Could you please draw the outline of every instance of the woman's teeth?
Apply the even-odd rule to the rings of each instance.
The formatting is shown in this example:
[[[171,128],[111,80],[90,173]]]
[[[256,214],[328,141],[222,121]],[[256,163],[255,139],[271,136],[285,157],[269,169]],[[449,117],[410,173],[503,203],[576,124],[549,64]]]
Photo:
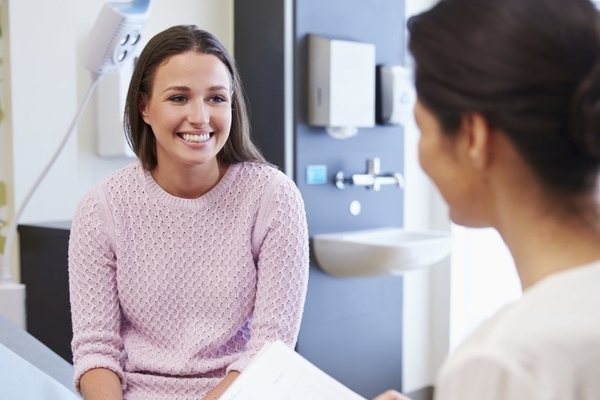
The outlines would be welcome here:
[[[210,134],[208,133],[198,134],[194,134],[184,133],[186,134],[182,134],[182,138],[187,142],[199,143],[204,142],[205,142],[210,139]]]

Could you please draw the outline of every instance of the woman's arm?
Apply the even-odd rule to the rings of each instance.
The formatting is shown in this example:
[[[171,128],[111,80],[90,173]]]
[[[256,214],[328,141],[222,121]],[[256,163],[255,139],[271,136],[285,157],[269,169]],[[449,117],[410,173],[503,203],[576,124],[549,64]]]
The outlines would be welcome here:
[[[308,250],[308,234],[304,204],[299,191],[291,179],[281,173],[266,187],[254,229],[254,237],[258,238],[254,245],[257,262],[257,282],[255,304],[250,330],[250,339],[247,346],[247,351],[240,359],[229,366],[228,371],[236,370],[241,371],[250,360],[266,343],[276,340],[281,340],[292,348],[297,340],[307,290],[309,261]]]
[[[80,387],[84,400],[122,400],[123,398],[121,382],[118,376],[111,370],[103,368],[97,368],[88,371],[81,376],[80,383]]]
[[[121,320],[116,279],[116,260],[110,236],[111,227],[101,205],[101,196],[97,189],[85,197],[80,204],[74,217],[71,230],[69,246],[69,276],[71,311],[73,326],[73,339],[72,343],[74,362],[74,386],[80,391],[80,378],[89,371],[97,369],[111,370],[117,377],[118,382],[123,375],[121,360],[123,347],[120,332]]]
[[[216,400],[221,396],[240,374],[238,371],[230,371],[226,376],[218,385],[205,396],[204,396],[202,400]]]

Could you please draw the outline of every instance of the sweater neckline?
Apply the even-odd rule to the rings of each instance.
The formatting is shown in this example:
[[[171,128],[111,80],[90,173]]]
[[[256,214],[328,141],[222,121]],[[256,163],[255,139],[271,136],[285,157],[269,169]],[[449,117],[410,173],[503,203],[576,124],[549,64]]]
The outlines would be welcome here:
[[[194,209],[205,206],[214,202],[227,192],[234,182],[237,175],[241,167],[241,163],[229,165],[226,172],[215,186],[210,190],[198,198],[190,199],[174,196],[164,190],[161,186],[157,184],[150,172],[146,170],[138,163],[138,169],[142,176],[141,177],[144,183],[149,196],[170,207],[188,209]]]

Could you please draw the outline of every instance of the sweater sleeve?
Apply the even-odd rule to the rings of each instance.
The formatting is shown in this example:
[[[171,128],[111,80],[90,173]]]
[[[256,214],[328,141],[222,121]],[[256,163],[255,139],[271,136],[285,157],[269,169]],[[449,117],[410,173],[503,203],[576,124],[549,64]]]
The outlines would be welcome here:
[[[282,173],[278,173],[266,192],[261,205],[255,229],[257,251],[257,284],[254,311],[250,329],[250,338],[246,351],[241,358],[230,365],[226,371],[241,371],[266,342],[281,340],[292,348],[297,340],[307,289],[309,261],[309,247],[307,223],[303,200],[294,182]]]
[[[71,309],[73,326],[73,337],[72,346],[74,358],[74,387],[80,392],[79,381],[84,373],[95,368],[107,368],[116,373],[125,387],[122,364],[122,352],[123,346],[120,334],[120,325],[121,321],[116,278],[116,257],[109,233],[113,222],[107,211],[100,186],[84,198],[77,209],[72,225],[69,244],[69,276]]]

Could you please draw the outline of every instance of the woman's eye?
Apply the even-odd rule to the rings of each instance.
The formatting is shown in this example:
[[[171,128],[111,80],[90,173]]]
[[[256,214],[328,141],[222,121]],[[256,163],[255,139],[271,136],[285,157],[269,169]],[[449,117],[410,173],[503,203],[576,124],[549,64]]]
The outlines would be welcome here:
[[[181,95],[177,95],[169,98],[170,101],[178,103],[180,102],[184,102],[187,98],[185,96]]]
[[[213,96],[211,99],[212,102],[218,103],[222,103],[227,102],[227,98],[223,97],[225,96],[218,95],[217,96]]]

